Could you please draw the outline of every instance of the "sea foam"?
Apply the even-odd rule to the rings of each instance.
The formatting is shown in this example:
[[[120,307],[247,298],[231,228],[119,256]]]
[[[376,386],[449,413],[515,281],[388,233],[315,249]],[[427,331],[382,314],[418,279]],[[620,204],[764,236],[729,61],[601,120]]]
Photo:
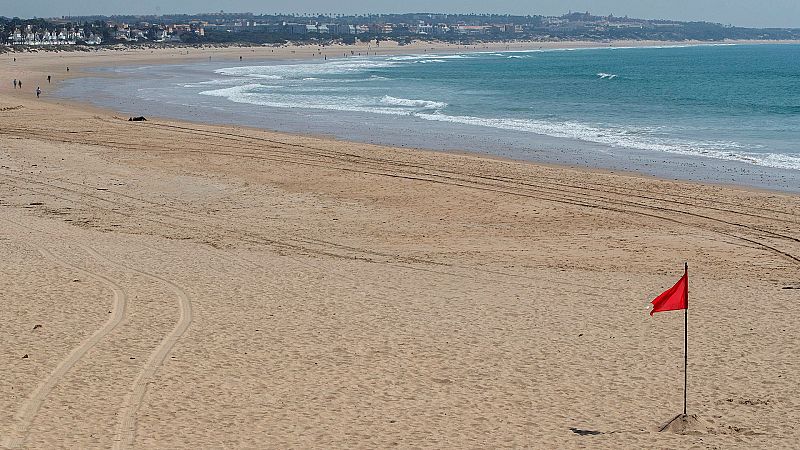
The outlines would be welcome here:
[[[399,98],[388,96],[383,97],[380,101],[382,104],[394,106],[412,107],[416,108],[433,109],[442,109],[446,107],[448,103],[426,100],[422,100]]]
[[[617,74],[613,74],[601,72],[602,73],[597,73],[597,76],[601,79],[609,79],[609,80],[613,79],[617,77]]]
[[[607,145],[618,148],[627,148],[743,162],[760,166],[784,169],[800,170],[800,157],[785,154],[771,153],[759,153],[745,151],[744,146],[734,142],[680,140],[650,136],[632,128],[603,128],[576,122],[515,119],[484,118],[468,116],[455,116],[438,113],[418,113],[414,116],[427,120],[448,122],[506,130],[531,133],[558,138],[564,138]]]

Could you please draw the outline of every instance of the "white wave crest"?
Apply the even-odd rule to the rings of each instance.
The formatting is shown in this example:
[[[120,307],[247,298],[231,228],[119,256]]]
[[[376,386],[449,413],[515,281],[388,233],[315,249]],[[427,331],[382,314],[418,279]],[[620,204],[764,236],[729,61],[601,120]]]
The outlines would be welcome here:
[[[385,60],[372,60],[353,58],[343,60],[337,60],[324,63],[322,62],[287,64],[280,64],[256,66],[250,66],[223,68],[215,70],[216,73],[226,76],[265,79],[282,79],[286,78],[297,79],[311,78],[320,76],[363,72],[372,69],[396,66],[401,63]]]
[[[433,57],[435,57],[435,55],[424,55],[421,54],[417,55],[407,55],[395,56],[387,58],[388,61],[412,61],[421,59],[425,59]]]
[[[466,54],[452,54],[448,55],[428,54],[415,54],[413,55],[405,55],[389,57],[385,59],[387,61],[405,63],[411,63],[427,61],[446,62],[443,60],[464,59],[470,59],[476,57]]]
[[[453,55],[437,56],[437,58],[446,59],[471,59],[475,58],[475,56],[468,54],[451,54]]]
[[[425,100],[408,99],[392,97],[387,95],[383,97],[380,101],[381,104],[393,106],[411,107],[436,110],[445,108],[448,103]]]
[[[414,115],[423,119],[487,127],[505,130],[528,132],[552,137],[572,139],[608,145],[612,147],[636,149],[703,157],[747,163],[760,166],[783,169],[800,170],[800,155],[750,152],[746,151],[742,145],[734,142],[712,141],[686,141],[642,135],[629,129],[613,128],[601,128],[574,122],[552,122],[537,120],[515,119],[483,118],[467,116],[451,116],[438,113],[418,113]]]
[[[260,91],[264,88],[282,88],[282,86],[268,86],[257,84],[249,84],[240,86],[200,92],[201,95],[225,98],[231,102],[278,108],[311,109],[357,112],[390,115],[409,115],[415,111],[408,108],[399,108],[395,105],[388,103],[380,107],[381,103],[373,97],[353,97],[345,98],[322,95],[313,96],[288,94],[280,89],[267,93]],[[426,106],[417,106],[417,108],[426,108]],[[428,102],[432,105],[437,102]]]
[[[601,79],[608,79],[610,80],[615,78],[619,75],[615,74],[613,74],[601,72],[602,73],[597,73],[597,76]]]
[[[270,86],[259,84],[247,84],[245,85],[237,86],[199,92],[200,95],[220,97],[231,99],[237,96],[250,93],[255,90],[261,88],[274,88],[279,86]]]

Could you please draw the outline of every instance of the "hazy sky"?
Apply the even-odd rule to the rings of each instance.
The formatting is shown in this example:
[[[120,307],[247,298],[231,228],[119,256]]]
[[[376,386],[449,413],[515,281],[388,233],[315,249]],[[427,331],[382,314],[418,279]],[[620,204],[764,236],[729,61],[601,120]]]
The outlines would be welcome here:
[[[0,0],[0,16],[39,17],[50,17],[66,15],[113,14],[162,14],[179,12],[192,13],[214,11],[268,13],[282,12],[313,13],[375,13],[398,12],[483,12],[492,13],[560,15],[569,11],[588,11],[600,15],[610,14],[644,18],[663,18],[681,20],[704,20],[742,26],[767,27],[800,27],[800,0],[542,0],[494,0],[490,2],[483,0],[370,0],[346,0],[339,2],[327,0],[293,0],[281,2],[258,0],[238,0],[222,1],[200,0]]]

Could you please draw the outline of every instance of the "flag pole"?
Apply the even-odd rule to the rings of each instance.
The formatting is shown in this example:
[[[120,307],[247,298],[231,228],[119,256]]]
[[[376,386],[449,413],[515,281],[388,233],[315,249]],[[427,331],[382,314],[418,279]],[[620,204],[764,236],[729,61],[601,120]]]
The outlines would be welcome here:
[[[685,315],[684,344],[685,342],[684,351],[684,361],[685,365],[684,370],[684,404],[683,415],[687,416],[687,398],[688,376],[688,309],[689,305],[688,298],[688,262],[685,262],[685,274],[686,280],[685,289],[686,307],[684,311]]]

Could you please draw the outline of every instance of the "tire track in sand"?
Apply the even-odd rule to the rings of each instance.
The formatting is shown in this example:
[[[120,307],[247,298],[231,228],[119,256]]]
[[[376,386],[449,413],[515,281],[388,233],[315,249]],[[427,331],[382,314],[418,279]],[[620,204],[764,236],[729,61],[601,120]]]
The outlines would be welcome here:
[[[165,284],[175,293],[179,303],[180,316],[173,330],[163,339],[152,353],[129,390],[129,394],[124,399],[115,431],[113,449],[132,448],[136,433],[136,416],[142,404],[147,390],[148,384],[152,383],[158,369],[162,365],[177,342],[190,326],[192,321],[192,306],[189,297],[181,287],[174,283],[157,275],[137,269],[132,268],[104,256],[92,249],[87,250],[95,256],[123,270],[132,271],[152,280]]]
[[[30,428],[42,405],[53,389],[65,375],[80,360],[99,342],[116,328],[124,318],[128,301],[126,292],[114,281],[110,278],[87,270],[70,263],[58,257],[43,247],[35,248],[46,258],[73,269],[108,286],[113,292],[113,299],[111,315],[102,327],[97,330],[77,347],[74,348],[66,358],[62,360],[43,382],[39,384],[24,403],[15,416],[16,422],[15,427],[4,441],[4,447],[12,449],[22,447],[29,434]],[[6,219],[6,221],[19,225]]]

